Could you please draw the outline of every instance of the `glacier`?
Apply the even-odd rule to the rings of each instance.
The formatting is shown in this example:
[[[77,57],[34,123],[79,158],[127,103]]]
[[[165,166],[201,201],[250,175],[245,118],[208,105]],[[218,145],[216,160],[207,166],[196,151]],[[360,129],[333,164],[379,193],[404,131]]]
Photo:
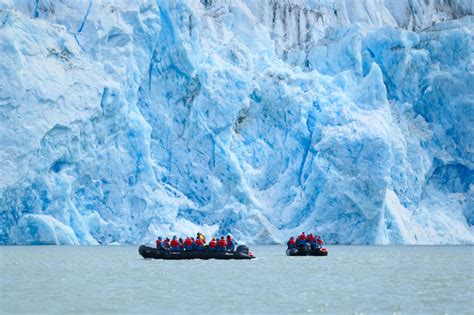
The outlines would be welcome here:
[[[0,175],[0,244],[133,244],[152,241],[157,235],[231,233],[240,241],[265,244],[284,242],[290,234],[314,230],[330,244],[474,244],[474,136],[474,34],[472,1],[424,0],[187,0],[154,1],[98,0],[0,0]]]

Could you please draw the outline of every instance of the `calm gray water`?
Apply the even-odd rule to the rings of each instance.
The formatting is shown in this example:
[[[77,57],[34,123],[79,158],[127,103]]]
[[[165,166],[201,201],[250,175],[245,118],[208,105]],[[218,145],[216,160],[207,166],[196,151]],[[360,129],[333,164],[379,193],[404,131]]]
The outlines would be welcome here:
[[[212,260],[176,261],[144,260],[138,254],[137,247],[123,246],[97,247],[42,246],[38,247],[0,247],[0,314],[24,312],[62,313],[133,313],[137,312],[170,313],[305,313],[309,312],[342,313],[426,313],[473,314],[474,306],[474,247],[464,246],[329,246],[329,257],[286,257],[284,246],[251,246],[258,259],[250,261],[224,261]]]

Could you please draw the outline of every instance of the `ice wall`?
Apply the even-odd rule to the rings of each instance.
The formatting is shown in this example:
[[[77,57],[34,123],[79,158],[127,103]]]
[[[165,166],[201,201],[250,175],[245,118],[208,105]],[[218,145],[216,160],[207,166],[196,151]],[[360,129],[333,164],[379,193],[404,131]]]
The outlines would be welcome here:
[[[1,119],[0,244],[101,244],[150,242],[157,234],[232,233],[240,240],[261,243],[281,242],[291,233],[315,230],[331,243],[387,244],[392,243],[474,243],[473,168],[473,9],[469,1],[373,1],[275,1],[41,1],[4,0],[0,2],[0,115]]]

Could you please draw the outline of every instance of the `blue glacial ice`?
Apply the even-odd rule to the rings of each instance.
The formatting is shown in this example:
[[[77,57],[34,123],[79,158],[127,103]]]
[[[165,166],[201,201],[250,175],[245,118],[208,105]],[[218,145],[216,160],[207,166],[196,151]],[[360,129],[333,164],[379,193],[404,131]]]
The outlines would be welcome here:
[[[0,244],[114,244],[150,242],[158,235],[206,233],[232,233],[238,240],[256,243],[278,243],[296,232],[315,230],[331,244],[445,244],[474,243],[474,131],[474,42],[472,1],[414,0],[261,0],[115,1],[101,0],[0,0]]]

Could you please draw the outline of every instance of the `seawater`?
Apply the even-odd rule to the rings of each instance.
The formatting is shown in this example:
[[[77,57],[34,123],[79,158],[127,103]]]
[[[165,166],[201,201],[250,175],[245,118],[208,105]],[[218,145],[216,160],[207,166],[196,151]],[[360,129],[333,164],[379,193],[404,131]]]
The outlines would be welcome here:
[[[138,246],[15,246],[0,248],[0,314],[23,313],[138,313],[238,313],[260,314],[315,313],[401,313],[474,314],[474,246],[329,246],[329,257],[286,257],[284,246],[250,246],[258,258],[250,261],[188,260],[181,261],[145,260],[138,255]]]

